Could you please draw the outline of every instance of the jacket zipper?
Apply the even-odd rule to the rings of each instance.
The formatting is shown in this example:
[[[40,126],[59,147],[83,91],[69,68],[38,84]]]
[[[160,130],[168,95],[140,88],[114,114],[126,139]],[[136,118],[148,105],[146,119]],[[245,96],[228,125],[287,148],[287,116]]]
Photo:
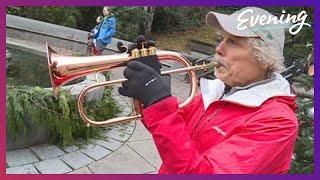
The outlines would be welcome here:
[[[205,114],[205,112],[202,112],[202,113],[199,120],[197,122],[195,126],[194,127],[194,131],[193,129],[192,136],[191,136],[193,140],[194,138],[194,137],[197,131],[198,127],[199,126],[201,121],[203,121],[203,118]]]
[[[218,106],[217,108],[212,114],[208,116],[206,121],[203,120],[204,116],[206,113],[204,112],[201,117],[200,119],[195,126],[192,136],[193,139],[195,140],[200,135],[203,130],[203,129],[208,122],[209,122],[214,118],[220,113],[222,108],[226,105],[226,103],[222,103],[224,104]],[[200,129],[200,126],[201,122],[203,122],[204,121],[203,125],[202,125]]]

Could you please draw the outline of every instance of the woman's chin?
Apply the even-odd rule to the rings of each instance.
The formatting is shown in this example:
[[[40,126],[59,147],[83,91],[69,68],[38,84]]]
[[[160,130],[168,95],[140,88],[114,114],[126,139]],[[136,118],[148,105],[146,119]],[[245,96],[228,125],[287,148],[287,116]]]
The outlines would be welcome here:
[[[215,75],[217,78],[222,80],[223,79],[229,78],[228,77],[228,73],[227,73],[225,68],[221,68],[221,67],[215,71]]]

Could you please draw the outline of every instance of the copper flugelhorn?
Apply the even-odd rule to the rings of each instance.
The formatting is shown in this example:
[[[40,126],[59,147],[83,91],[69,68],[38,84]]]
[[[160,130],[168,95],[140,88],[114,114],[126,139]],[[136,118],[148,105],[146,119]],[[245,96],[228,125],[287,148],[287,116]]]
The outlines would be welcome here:
[[[177,52],[167,51],[158,51],[156,52],[154,47],[146,48],[139,50],[133,50],[130,56],[126,53],[110,55],[92,56],[66,56],[60,55],[53,50],[48,44],[46,44],[49,73],[55,96],[58,93],[59,87],[74,79],[90,74],[100,72],[105,72],[114,68],[126,66],[129,61],[140,56],[152,55],[157,54],[159,61],[168,60],[174,60],[179,62],[184,68],[177,69],[161,72],[161,74],[170,74],[188,72],[191,85],[191,89],[190,96],[183,102],[179,104],[179,108],[182,108],[193,100],[196,93],[197,83],[197,78],[195,72],[196,70],[205,69],[218,66],[221,64],[215,61],[208,63],[204,63],[200,65],[191,66],[188,60]],[[78,97],[78,107],[79,113],[84,122],[88,126],[104,126],[123,121],[131,120],[142,117],[141,110],[142,112],[142,105],[136,99],[134,102],[135,114],[130,116],[123,117],[119,117],[103,121],[94,121],[89,118],[84,110],[84,105],[85,95],[89,90],[105,86],[111,86],[117,83],[122,83],[128,79],[118,79],[99,83],[88,86],[82,90]]]

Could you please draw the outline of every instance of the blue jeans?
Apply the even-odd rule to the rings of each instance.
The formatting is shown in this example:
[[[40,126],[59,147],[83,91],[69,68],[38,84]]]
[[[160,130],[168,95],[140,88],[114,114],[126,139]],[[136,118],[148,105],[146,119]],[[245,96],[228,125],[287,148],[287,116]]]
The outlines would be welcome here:
[[[97,40],[96,43],[96,47],[101,53],[104,49],[105,51],[105,49],[107,45],[107,44],[102,43],[101,41]]]

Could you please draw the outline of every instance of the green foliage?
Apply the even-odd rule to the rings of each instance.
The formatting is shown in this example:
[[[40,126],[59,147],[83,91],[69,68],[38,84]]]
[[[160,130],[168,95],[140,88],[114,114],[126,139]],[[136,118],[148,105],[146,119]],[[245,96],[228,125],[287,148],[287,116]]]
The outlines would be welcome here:
[[[155,11],[154,20],[152,26],[153,31],[156,32],[169,32],[184,31],[188,29],[196,27],[204,23],[204,19],[205,15],[208,11],[208,8],[200,7],[187,8],[181,7],[157,7]]]
[[[299,128],[298,137],[295,146],[294,154],[294,158],[291,165],[290,173],[313,173],[314,169],[314,120],[313,113],[310,112],[310,109],[314,107],[314,99],[302,98],[298,98],[297,102],[298,108],[297,115],[299,123]],[[286,42],[284,50],[284,57],[287,59],[292,58],[297,67],[295,68],[302,68],[300,73],[306,73],[308,66],[307,58],[313,51],[313,28],[311,27],[304,26],[298,34],[294,35],[290,35],[290,33],[287,33],[286,38]],[[297,14],[303,10],[307,12],[308,16],[305,22],[313,25],[313,8],[297,7],[285,7],[286,13]],[[306,90],[311,90],[314,86],[314,78],[304,74],[297,74],[302,81],[299,82],[298,86],[302,87]]]
[[[78,14],[78,10],[76,8],[72,7],[47,6],[43,7],[8,7],[7,12],[9,14],[11,14],[29,18],[52,23],[70,27],[75,28],[77,27],[77,20],[76,18]],[[92,19],[93,23],[96,19]]]
[[[306,101],[302,102],[300,99],[298,111],[299,125],[299,132],[297,141],[295,147],[295,157],[292,163],[291,169],[290,173],[312,173],[314,169],[314,133],[313,114],[310,113],[310,108],[313,107],[313,102],[309,100],[310,101]]]
[[[312,45],[313,43],[313,28],[311,27],[304,26],[301,30],[300,32],[295,35],[292,35],[289,33],[286,34],[286,42],[284,50],[284,57],[301,58],[305,59],[303,60],[305,61],[306,57],[313,51]],[[313,27],[313,9],[311,8],[304,8],[294,7],[296,8],[290,7],[292,8],[285,8],[286,12],[289,13],[293,14],[297,14],[303,10],[305,10],[308,15],[308,16],[305,23],[310,23]],[[305,63],[303,61],[302,64]],[[311,46],[306,46],[309,45]]]
[[[52,91],[47,90],[37,87],[8,87],[7,92],[7,129],[8,135],[15,137],[27,134],[29,132],[36,126],[42,127],[48,130],[52,142],[64,146],[74,143],[77,138],[81,138],[86,140],[91,137],[96,137],[99,133],[99,128],[87,127],[83,124],[78,112],[76,99],[66,92],[61,92],[56,100],[52,95]],[[95,102],[86,102],[85,109],[92,118],[98,120],[103,120],[113,118],[119,111],[114,100],[110,97],[111,93],[111,89],[105,89],[102,100]]]
[[[122,39],[130,41],[133,41],[138,35],[143,34],[144,34],[144,22],[148,20],[150,15],[142,8],[144,7],[115,7],[111,9],[113,10],[111,11],[115,14],[117,21],[117,33],[116,37]]]
[[[102,16],[102,11],[103,7],[95,7],[89,6],[91,7],[73,7],[76,11],[77,13],[75,14],[76,24],[76,28],[79,29],[87,31],[91,31],[91,30],[96,24],[96,17],[101,16]]]
[[[297,101],[298,106],[298,110],[297,115],[299,122],[299,129],[297,141],[295,145],[295,151],[294,158],[292,162],[290,173],[312,173],[314,170],[314,117],[312,112],[309,110],[314,107],[314,99],[300,98]],[[313,78],[306,75],[302,75],[303,82],[302,80],[299,85],[305,88],[305,89],[309,89],[313,88],[313,82],[314,82]]]
[[[51,23],[83,30],[90,31],[95,24],[95,20],[98,15],[102,15],[102,7],[70,7],[48,6],[42,7],[8,7],[7,13]],[[209,8],[199,7],[190,8],[178,7],[156,7],[152,27],[153,31],[162,32],[184,31],[189,28],[195,27],[204,23],[203,19]],[[110,7],[111,12],[115,14],[117,21],[117,30],[116,37],[124,40],[133,41],[137,36],[145,33],[146,26],[151,19],[152,14],[148,13],[143,7],[118,7]]]

